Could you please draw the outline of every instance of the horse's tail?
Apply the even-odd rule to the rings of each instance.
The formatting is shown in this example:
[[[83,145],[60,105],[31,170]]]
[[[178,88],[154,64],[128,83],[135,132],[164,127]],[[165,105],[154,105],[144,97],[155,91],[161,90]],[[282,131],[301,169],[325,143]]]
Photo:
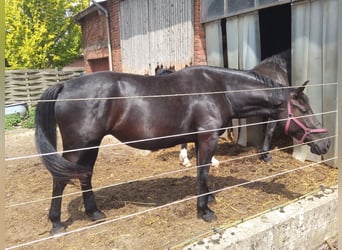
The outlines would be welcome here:
[[[76,163],[71,162],[67,160],[57,153],[57,148],[56,150],[57,143],[56,128],[55,109],[55,105],[58,94],[62,91],[64,85],[61,83],[52,86],[47,89],[42,95],[37,105],[36,110],[35,118],[36,128],[35,134],[36,146],[38,151],[41,155],[42,160],[47,169],[49,170],[53,177],[64,179],[68,180],[74,178],[84,178],[90,173]]]

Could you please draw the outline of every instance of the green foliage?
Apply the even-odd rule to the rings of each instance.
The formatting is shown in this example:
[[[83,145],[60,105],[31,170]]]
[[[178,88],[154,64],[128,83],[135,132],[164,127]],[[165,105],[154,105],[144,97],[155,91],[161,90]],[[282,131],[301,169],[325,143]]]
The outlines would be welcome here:
[[[5,30],[6,34],[5,51],[5,56],[12,69],[27,68],[41,69],[46,68],[62,67],[81,54],[81,28],[71,18],[66,16],[66,11],[68,10],[75,14],[87,7],[89,0],[51,0],[47,1],[39,0],[7,0],[5,7]]]
[[[5,118],[5,129],[12,129],[16,126],[17,126],[21,123],[22,119],[21,115],[19,114],[12,114],[10,115],[6,115]]]
[[[9,130],[19,126],[26,128],[34,128],[35,126],[35,109],[31,108],[33,109],[30,109],[27,116],[23,118],[20,114],[16,114],[6,115],[5,118],[5,129]]]
[[[28,115],[23,121],[22,119],[22,127],[27,128],[35,128],[35,108],[34,110],[33,108],[29,110]]]

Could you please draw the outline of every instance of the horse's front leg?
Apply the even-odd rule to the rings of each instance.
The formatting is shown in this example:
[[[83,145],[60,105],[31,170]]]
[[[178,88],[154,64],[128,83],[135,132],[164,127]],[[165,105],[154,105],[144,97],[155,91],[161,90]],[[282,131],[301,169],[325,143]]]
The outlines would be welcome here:
[[[269,118],[269,122],[267,124],[265,136],[263,145],[262,150],[262,155],[259,157],[266,162],[268,162],[272,160],[272,157],[269,152],[272,138],[274,134],[275,129],[277,124],[274,120],[270,119]]]
[[[200,135],[196,146],[197,168],[197,176],[198,180],[197,181],[198,189],[197,208],[198,216],[208,222],[215,221],[216,217],[215,213],[208,207],[208,202],[214,200],[214,196],[210,194],[206,194],[209,192],[208,183],[209,172],[211,163],[211,159],[215,151],[218,141],[218,137],[217,133],[212,135]]]
[[[61,180],[54,178],[53,179],[53,188],[52,199],[49,212],[49,218],[52,223],[52,228],[50,232],[53,235],[64,232],[65,228],[63,224],[61,222],[61,211],[62,195],[64,190],[67,183],[67,181]]]

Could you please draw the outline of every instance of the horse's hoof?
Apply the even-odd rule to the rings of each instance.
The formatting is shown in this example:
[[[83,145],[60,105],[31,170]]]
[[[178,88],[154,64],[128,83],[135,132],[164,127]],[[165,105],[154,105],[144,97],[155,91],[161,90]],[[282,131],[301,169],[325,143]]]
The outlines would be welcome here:
[[[97,210],[93,212],[86,212],[86,213],[91,220],[94,221],[100,220],[105,218],[105,214],[102,212],[98,210]]]
[[[272,156],[268,153],[264,153],[266,154],[262,154],[260,157],[260,159],[266,162],[270,162],[272,160]]]
[[[211,165],[213,167],[217,167],[221,164],[220,163],[218,160],[217,162],[214,163],[213,161]]]
[[[213,222],[217,220],[217,218],[215,214],[212,210],[208,209],[204,210],[206,211],[198,211],[198,217],[203,219],[204,221],[209,222]]]
[[[50,234],[54,236],[55,235],[61,234],[65,232],[65,227],[61,224],[54,226],[53,227],[50,231]]]
[[[191,167],[192,165],[190,161],[186,162],[184,162],[181,164],[185,167]]]

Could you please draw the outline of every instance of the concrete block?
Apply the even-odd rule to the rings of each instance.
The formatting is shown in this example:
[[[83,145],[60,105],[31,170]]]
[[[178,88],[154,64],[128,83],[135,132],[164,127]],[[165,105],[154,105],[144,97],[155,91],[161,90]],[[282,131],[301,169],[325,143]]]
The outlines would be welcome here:
[[[227,229],[223,232],[218,233],[185,247],[184,250],[217,250],[230,249],[235,250],[248,249],[280,249],[284,250],[305,249],[315,249],[320,246],[327,240],[338,234],[338,218],[337,214],[338,200],[338,191],[337,186],[332,188],[326,189],[314,195],[308,196],[284,207],[266,213],[262,215]]]

